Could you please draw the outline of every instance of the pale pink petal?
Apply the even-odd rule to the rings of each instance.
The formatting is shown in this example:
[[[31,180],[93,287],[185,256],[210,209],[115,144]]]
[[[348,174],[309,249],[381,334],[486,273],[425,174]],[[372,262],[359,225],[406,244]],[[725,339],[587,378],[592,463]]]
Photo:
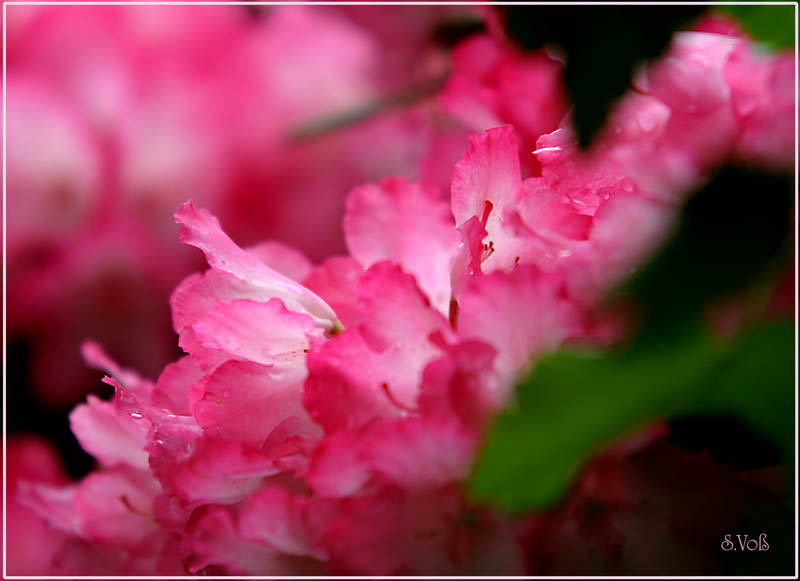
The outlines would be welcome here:
[[[202,318],[207,311],[215,307],[218,302],[230,302],[236,299],[247,298],[254,300],[263,300],[263,294],[246,282],[226,272],[211,269],[204,274],[195,274],[188,277],[178,284],[170,298],[170,303],[172,311],[173,327],[176,333],[180,334],[188,327]]]
[[[419,417],[394,420],[365,426],[358,430],[339,432],[326,437],[314,453],[308,479],[315,493],[322,497],[344,497],[356,495],[374,489],[376,485],[396,485],[408,490],[430,490],[461,480],[469,473],[477,444],[476,433],[459,422],[456,418],[443,415]]]
[[[326,260],[322,265],[315,267],[303,282],[305,286],[320,296],[334,309],[343,325],[347,327],[358,325],[361,321],[360,308],[357,301],[356,285],[364,269],[356,260],[350,257],[334,257]]]
[[[287,368],[267,367],[253,362],[229,361],[221,366],[194,388],[191,404],[192,413],[206,434],[225,441],[233,440],[254,445],[262,445],[275,427],[287,418],[294,417],[304,420],[308,417],[302,403],[303,381],[305,377],[305,369],[296,370]]]
[[[295,281],[301,283],[311,272],[313,265],[303,253],[296,249],[281,242],[275,241],[266,241],[244,249],[249,253],[274,270]]]
[[[411,490],[428,490],[464,479],[469,474],[478,441],[475,433],[464,428],[457,420],[445,416],[433,417],[411,418],[383,423],[368,431],[362,445],[363,462],[384,481]]]
[[[285,554],[266,544],[256,541],[248,541],[241,537],[237,530],[234,518],[228,510],[211,506],[199,510],[187,526],[186,534],[182,539],[181,550],[187,569],[190,573],[236,575],[262,575],[267,572],[271,575],[308,575],[321,574],[323,571],[320,563],[310,558],[299,558]]]
[[[326,436],[319,444],[314,453],[307,478],[315,494],[324,498],[340,498],[356,494],[369,483],[371,475],[369,467],[364,461],[362,450],[360,444],[363,438],[363,431],[344,430]]]
[[[525,370],[534,357],[542,352],[556,348],[566,338],[576,333],[578,329],[578,312],[574,303],[565,296],[565,283],[561,276],[542,273],[535,266],[521,265],[509,273],[496,272],[488,275],[473,277],[465,287],[459,300],[459,333],[462,337],[486,341],[497,349],[496,369],[503,379],[512,380],[521,372]]]
[[[179,501],[180,512],[208,503],[233,504],[242,500],[261,486],[264,479],[278,472],[273,460],[258,448],[199,434],[199,430],[191,430],[185,426],[165,425],[155,430],[153,442],[149,446],[151,468],[167,494],[176,496]]]
[[[190,388],[204,376],[204,372],[200,369],[190,356],[185,356],[179,360],[166,366],[157,381],[152,394],[152,401],[153,405],[172,410],[177,415],[190,416],[189,401]]]
[[[469,146],[463,158],[454,168],[451,196],[451,209],[457,225],[460,226],[473,216],[482,217],[487,201],[501,211],[506,205],[511,204],[516,200],[521,180],[520,175],[518,141],[514,136],[512,127],[507,125],[489,130],[481,134],[471,136]],[[491,233],[499,229],[499,213],[489,216],[487,228]]]
[[[18,499],[21,505],[31,509],[51,526],[59,530],[71,533],[77,533],[80,525],[80,520],[75,510],[75,499],[79,484],[60,486],[49,484],[21,481],[18,483],[19,489],[19,495]]]
[[[347,199],[346,212],[343,225],[350,254],[366,268],[379,261],[390,260],[398,264],[407,272],[415,276],[420,287],[440,311],[446,313],[449,307],[450,293],[450,282],[448,277],[460,238],[447,205],[436,192],[426,190],[401,178],[393,178],[374,185],[361,186],[352,190]]]
[[[182,242],[195,246],[203,251],[211,267],[230,274],[245,282],[261,295],[261,299],[265,301],[271,298],[280,298],[289,310],[310,315],[316,324],[328,330],[336,328],[340,325],[333,310],[319,297],[296,282],[274,270],[236,245],[222,230],[218,221],[207,210],[198,210],[190,202],[180,207],[176,214],[176,221],[182,225],[181,236]]]
[[[86,340],[81,346],[81,351],[85,361],[90,366],[100,370],[104,371],[116,379],[129,391],[136,394],[138,397],[149,398],[154,386],[151,382],[142,378],[134,371],[122,368],[113,360],[109,357],[98,343],[94,341]]]
[[[676,207],[633,195],[620,195],[612,199],[597,212],[589,238],[589,244],[576,248],[574,254],[563,259],[562,267],[569,289],[569,294],[580,302],[593,304],[624,279],[634,273],[643,260],[651,253],[670,231],[676,217]],[[625,232],[625,236],[620,236],[620,232]]]
[[[149,473],[144,471],[117,468],[91,474],[80,483],[75,498],[75,509],[79,519],[78,532],[81,537],[99,544],[121,548],[135,553],[148,554],[153,550],[162,534],[153,514],[153,501],[160,488]]]
[[[518,144],[512,126],[506,125],[472,136],[466,154],[455,166],[452,185],[451,208],[460,229],[470,218],[477,217],[488,233],[483,243],[484,250],[481,262],[484,268],[490,271],[496,268],[509,268],[513,266],[516,255],[514,250],[515,238],[506,226],[504,218],[506,209],[513,206],[519,200],[521,183]]]
[[[132,418],[130,414],[120,409],[112,402],[103,401],[90,394],[87,399],[88,403],[77,406],[70,414],[70,427],[84,450],[91,454],[107,467],[112,467],[120,464],[143,469],[147,469],[147,455],[144,449],[149,426],[145,423]]]
[[[526,226],[540,236],[550,239],[586,240],[591,224],[591,216],[579,212],[566,196],[549,187],[545,180],[541,178],[531,178],[524,181],[522,186],[520,203],[518,209],[520,216]]]
[[[269,486],[252,495],[241,507],[238,530],[243,539],[263,543],[287,555],[303,557],[325,558],[314,548],[313,530],[308,526],[309,504],[305,498],[296,496],[280,486]]]
[[[209,373],[225,360],[232,359],[255,362],[278,369],[302,381],[305,375],[305,353],[324,340],[322,329],[316,326],[309,316],[287,310],[279,299],[272,299],[265,303],[242,299],[227,303],[219,303],[202,318],[191,326],[191,333],[181,333],[181,347],[192,355],[196,363]]]

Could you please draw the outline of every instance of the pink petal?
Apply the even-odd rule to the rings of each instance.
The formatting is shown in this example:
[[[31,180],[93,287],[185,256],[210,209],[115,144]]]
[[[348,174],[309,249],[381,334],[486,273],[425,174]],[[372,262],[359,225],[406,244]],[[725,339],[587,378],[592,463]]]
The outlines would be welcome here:
[[[285,554],[294,556],[324,558],[315,549],[312,529],[308,526],[309,504],[305,498],[293,495],[285,489],[277,486],[269,486],[250,496],[241,508],[238,531],[245,540],[260,542],[272,547]]]
[[[442,315],[430,306],[427,299],[418,289],[413,278],[389,262],[381,262],[371,267],[360,279],[358,289],[364,323],[356,329],[350,328],[334,337],[317,352],[309,354],[309,377],[305,384],[304,403],[313,419],[328,431],[359,426],[376,417],[390,417],[407,412],[415,403],[423,367],[442,351],[426,338],[437,331],[450,338],[452,333]]]
[[[194,417],[207,434],[225,441],[233,440],[254,445],[262,445],[275,427],[290,416],[306,420],[307,415],[301,401],[305,368],[294,369],[275,367],[268,367],[252,362],[230,361],[222,365],[195,388],[197,392],[192,398],[191,407]]]
[[[464,425],[480,429],[485,427],[485,422],[504,404],[494,368],[497,350],[488,344],[480,341],[468,340],[448,347],[445,356],[428,364],[424,370],[423,381],[418,401],[422,415],[449,416],[457,417]]]
[[[335,311],[346,328],[358,325],[361,321],[360,308],[357,301],[356,285],[364,270],[357,260],[350,257],[334,257],[328,259],[321,265],[314,268],[303,283],[308,288],[324,299]]]
[[[333,310],[321,299],[309,290],[271,268],[236,245],[222,230],[218,221],[207,210],[197,210],[191,202],[180,207],[175,216],[177,222],[182,225],[181,236],[182,242],[195,246],[203,251],[211,267],[240,279],[260,295],[261,300],[266,301],[272,298],[280,298],[289,310],[310,315],[316,324],[328,330],[336,328],[340,325]]]
[[[383,260],[391,260],[399,265],[407,272],[415,276],[420,287],[440,311],[446,313],[449,307],[450,293],[450,283],[448,275],[460,239],[446,204],[435,192],[426,190],[401,178],[393,178],[376,185],[361,186],[352,190],[347,200],[346,213],[343,225],[350,254],[366,267]]]
[[[129,413],[120,409],[112,402],[103,401],[93,395],[89,395],[87,404],[78,405],[70,414],[70,427],[84,450],[91,454],[107,467],[112,467],[120,464],[143,469],[147,469],[147,455],[144,450],[149,426],[145,423],[132,418]]]
[[[234,575],[262,575],[267,572],[272,575],[311,575],[322,573],[320,564],[312,559],[298,559],[293,556],[284,554],[269,545],[256,541],[248,541],[239,536],[233,516],[226,509],[211,506],[200,509],[187,526],[187,533],[182,540],[181,549],[187,569],[191,573],[200,573]]]
[[[18,483],[19,489],[19,499],[20,504],[31,509],[51,526],[59,530],[71,533],[78,533],[80,520],[75,510],[75,499],[79,485],[58,486],[56,485],[21,481]]]
[[[518,142],[510,125],[504,125],[470,137],[470,144],[463,158],[456,165],[454,169],[451,196],[451,209],[457,225],[461,225],[473,216],[482,217],[487,200],[500,210],[515,201],[521,181],[520,176]],[[490,221],[486,228],[492,231],[498,229],[498,215],[490,216]]]
[[[230,358],[256,362],[281,370],[301,380],[305,378],[305,353],[324,340],[322,329],[314,325],[313,320],[308,316],[287,310],[279,299],[272,299],[265,303],[241,299],[228,303],[219,303],[191,327],[192,333],[184,333],[181,337],[181,346],[194,356],[195,362],[207,371],[211,371],[224,361]]]
[[[514,263],[513,247],[515,240],[512,234],[505,229],[503,217],[505,210],[517,202],[521,185],[518,143],[511,126],[507,125],[472,136],[466,154],[454,167],[451,201],[452,212],[460,229],[472,217],[478,217],[487,231],[485,242],[486,255],[483,262],[489,270],[496,268],[510,268]]]
[[[359,327],[346,329],[329,340],[319,352],[310,353],[308,359],[309,375],[304,385],[303,403],[312,419],[328,432],[358,427],[380,417],[393,417],[404,412],[394,404],[382,387],[388,374],[381,356],[373,351],[363,337]]]
[[[452,489],[421,495],[410,495],[398,488],[385,488],[377,494],[345,499],[326,530],[321,543],[329,554],[329,566],[332,574],[383,576],[388,575],[454,575],[459,573],[459,564],[452,556],[454,539],[453,532],[461,510],[461,499]]]
[[[79,517],[79,533],[83,538],[105,545],[122,548],[129,551],[147,554],[152,551],[161,533],[153,514],[153,500],[159,491],[158,485],[148,472],[128,469],[113,469],[91,474],[79,484],[75,499],[75,509]]]
[[[204,372],[200,369],[190,356],[185,356],[179,360],[166,366],[157,381],[152,396],[152,403],[157,406],[171,410],[177,415],[190,416],[189,401],[190,388],[204,376]]]
[[[512,380],[525,369],[537,354],[556,347],[567,337],[575,333],[578,327],[578,312],[575,305],[564,296],[564,283],[562,277],[542,273],[534,266],[520,265],[510,273],[495,272],[491,274],[475,277],[465,286],[459,301],[459,333],[462,337],[486,341],[497,349],[496,371],[507,381]]]
[[[153,441],[149,447],[151,468],[167,494],[175,495],[179,500],[181,510],[190,510],[204,503],[233,504],[239,502],[261,486],[264,479],[278,472],[271,457],[264,454],[260,449],[240,443],[202,435],[183,426],[160,426],[155,432]]]
[[[453,417],[440,415],[421,418],[405,418],[367,425],[356,431],[342,431],[325,437],[314,453],[308,479],[316,495],[324,497],[344,497],[362,494],[378,485],[392,484],[410,490],[429,490],[461,480],[469,473],[477,443],[476,434]]]
[[[97,369],[104,371],[116,379],[129,391],[136,394],[138,397],[149,398],[153,388],[153,384],[149,381],[142,378],[134,371],[122,368],[113,360],[108,356],[100,345],[94,341],[88,340],[82,343],[81,350],[84,359],[88,365]]]
[[[254,256],[272,269],[300,284],[310,273],[313,266],[303,253],[296,249],[281,242],[275,241],[266,241],[245,249],[250,255]]]
[[[463,428],[456,420],[446,417],[414,418],[384,423],[372,430],[365,443],[364,460],[383,480],[410,490],[421,490],[432,489],[463,480],[469,474],[477,444],[477,439],[474,433]]]
[[[339,498],[355,495],[368,484],[371,477],[369,466],[364,462],[362,450],[360,444],[363,438],[362,431],[343,430],[326,436],[319,444],[314,453],[307,478],[315,494],[324,498]]]

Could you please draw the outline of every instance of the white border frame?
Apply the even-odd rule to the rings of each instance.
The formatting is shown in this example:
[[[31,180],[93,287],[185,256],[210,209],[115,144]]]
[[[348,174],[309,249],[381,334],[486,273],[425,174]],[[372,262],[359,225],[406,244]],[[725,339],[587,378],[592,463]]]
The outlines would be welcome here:
[[[311,6],[338,5],[396,5],[400,6],[433,5],[562,5],[578,6],[599,5],[703,5],[714,6],[737,5],[761,5],[794,6],[795,42],[795,282],[794,302],[795,306],[795,442],[798,441],[798,221],[798,169],[800,159],[798,155],[798,49],[798,3],[794,2],[574,2],[472,2],[412,1],[404,2],[392,1],[348,2],[281,2],[256,0],[252,1],[190,1],[186,2],[176,1],[100,1],[96,2],[80,1],[61,1],[47,2],[25,1],[11,1],[3,3],[3,29],[2,34],[3,62],[3,95],[2,198],[2,233],[3,237],[2,260],[3,290],[2,294],[3,400],[3,579],[182,579],[197,579],[194,576],[7,576],[6,530],[6,489],[7,467],[6,463],[7,387],[7,367],[6,302],[7,296],[6,223],[7,217],[6,194],[6,144],[6,40],[7,6],[101,6],[105,5],[150,6],[160,5],[177,6],[211,6],[222,5],[243,6],[266,5],[307,5]],[[798,550],[796,544],[795,553],[795,576],[627,576],[627,578],[652,579],[798,579]],[[208,579],[374,579],[374,576],[239,576],[203,576]],[[612,579],[620,576],[485,576],[489,579]],[[795,449],[795,539],[798,540],[798,445]],[[468,579],[477,577],[441,576],[393,576],[394,579]]]

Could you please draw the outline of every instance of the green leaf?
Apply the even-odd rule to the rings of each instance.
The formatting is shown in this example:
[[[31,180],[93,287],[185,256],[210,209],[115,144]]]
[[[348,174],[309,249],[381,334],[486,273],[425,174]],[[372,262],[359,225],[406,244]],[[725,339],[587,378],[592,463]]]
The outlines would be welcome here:
[[[737,20],[743,25],[745,31],[768,48],[775,49],[794,48],[795,32],[794,26],[795,16],[795,5],[763,5],[735,5],[717,6],[716,10]]]
[[[788,178],[731,167],[723,170],[687,202],[681,213],[673,236],[638,274],[622,288],[619,294],[634,294],[647,311],[647,331],[662,334],[672,325],[682,325],[686,319],[697,316],[707,303],[721,296],[743,288],[767,268],[767,276],[786,260],[784,250],[790,237],[790,219],[793,202],[793,184]]]
[[[625,350],[611,353],[561,352],[542,359],[518,388],[515,407],[500,416],[490,431],[468,487],[475,500],[488,501],[510,511],[549,507],[561,498],[578,469],[593,454],[619,438],[655,420],[699,414],[731,416],[773,444],[787,458],[792,456],[794,408],[794,328],[790,322],[756,323],[739,336],[726,342],[710,335],[703,315],[707,303],[744,287],[763,286],[771,276],[773,263],[781,262],[781,250],[789,240],[791,185],[781,179],[728,169],[688,202],[683,210],[674,236],[621,294],[633,295],[645,309],[644,326]]]
[[[560,48],[566,58],[565,82],[574,106],[573,117],[581,145],[586,147],[604,122],[611,105],[629,87],[634,67],[640,62],[658,57],[670,41],[673,32],[701,13],[705,8],[700,6],[512,6],[507,9],[507,28],[510,35],[525,49],[534,50],[546,45],[554,45]]]
[[[510,511],[549,506],[557,501],[584,460],[610,439],[630,431],[663,412],[678,408],[692,386],[707,369],[715,354],[712,347],[690,334],[684,340],[676,341],[674,349],[668,353],[657,347],[638,347],[620,354],[604,355],[593,353],[560,353],[541,360],[530,377],[519,386],[517,405],[499,418],[491,430],[470,482],[470,488],[475,497],[495,503]]]
[[[794,447],[794,371],[794,325],[787,321],[779,321],[755,327],[743,336],[726,354],[698,393],[698,400],[691,406],[703,412],[725,413],[741,421],[777,447],[783,458],[791,458]]]
[[[519,388],[517,406],[500,417],[490,432],[468,485],[474,499],[491,502],[510,512],[550,507],[559,500],[577,471],[588,458],[610,442],[660,418],[710,412],[731,414],[774,443],[788,459],[793,451],[793,335],[793,327],[788,321],[755,327],[730,346],[722,346],[697,327],[687,328],[683,334],[669,338],[664,344],[639,345],[619,354],[560,353],[543,359]]]

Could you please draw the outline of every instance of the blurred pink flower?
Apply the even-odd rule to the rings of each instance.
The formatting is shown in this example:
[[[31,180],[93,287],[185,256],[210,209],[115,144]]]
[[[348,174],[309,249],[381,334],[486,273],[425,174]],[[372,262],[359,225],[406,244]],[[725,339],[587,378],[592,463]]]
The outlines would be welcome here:
[[[52,485],[65,485],[68,479],[62,467],[56,450],[53,445],[40,437],[31,435],[18,435],[8,439],[5,443],[5,460],[7,471],[7,479],[5,483],[6,504],[5,525],[11,533],[5,540],[6,555],[8,560],[5,564],[9,575],[45,575],[51,570],[52,563],[67,537],[64,533],[52,528],[34,512],[19,501],[20,490],[25,487],[27,481],[35,481]]]
[[[173,335],[165,323],[163,300],[175,283],[198,267],[196,257],[175,245],[170,218],[176,206],[190,197],[215,211],[241,244],[259,243],[266,236],[295,245],[317,260],[345,250],[340,226],[344,195],[353,185],[397,173],[413,176],[426,149],[429,112],[418,108],[382,114],[331,134],[316,134],[316,125],[368,106],[387,90],[377,36],[338,11],[321,7],[272,7],[255,19],[240,7],[218,6],[16,6],[8,8],[8,266],[10,339],[24,343],[30,351],[30,380],[39,400],[57,408],[71,405],[86,391],[91,379],[77,357],[79,342],[90,335],[103,341],[112,352],[127,355],[126,363],[152,375],[174,356]],[[128,333],[125,349],[117,336]]]

